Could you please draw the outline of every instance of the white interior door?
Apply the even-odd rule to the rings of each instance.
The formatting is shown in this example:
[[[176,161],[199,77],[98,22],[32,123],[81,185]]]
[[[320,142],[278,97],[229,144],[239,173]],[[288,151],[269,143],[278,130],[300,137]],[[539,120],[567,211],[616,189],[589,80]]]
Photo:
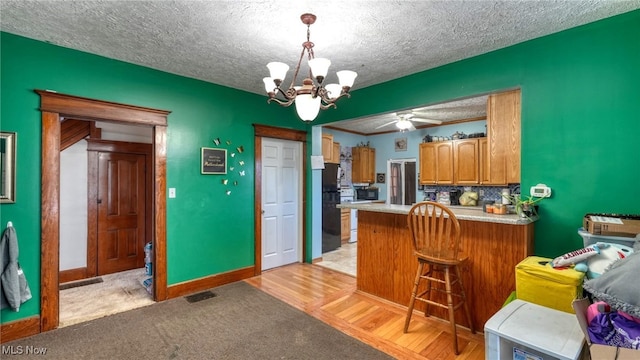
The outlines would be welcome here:
[[[263,138],[262,145],[262,270],[264,270],[300,261],[301,251],[301,208],[301,168],[302,144],[298,142],[276,139]]]

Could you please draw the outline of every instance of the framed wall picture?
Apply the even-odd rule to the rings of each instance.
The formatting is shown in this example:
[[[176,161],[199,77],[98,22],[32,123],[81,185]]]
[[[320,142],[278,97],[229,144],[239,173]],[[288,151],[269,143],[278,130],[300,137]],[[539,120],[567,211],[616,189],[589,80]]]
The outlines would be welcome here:
[[[201,147],[201,174],[227,174],[227,149]]]
[[[15,194],[16,178],[15,174],[16,164],[16,132],[0,132],[0,203],[15,203]]]
[[[406,151],[407,149],[407,138],[405,137],[403,138],[396,138],[394,142],[395,147],[395,151]]]

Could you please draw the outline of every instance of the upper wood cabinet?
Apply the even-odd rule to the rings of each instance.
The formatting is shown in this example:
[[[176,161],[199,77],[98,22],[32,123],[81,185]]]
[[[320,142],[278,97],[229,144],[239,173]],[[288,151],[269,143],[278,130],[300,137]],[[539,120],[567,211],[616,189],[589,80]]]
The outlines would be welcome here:
[[[322,151],[323,159],[325,163],[333,163],[340,164],[340,143],[334,142],[333,139],[333,135],[322,133]]]
[[[420,173],[420,178],[419,180],[421,184],[452,184],[454,181],[454,170],[453,145],[452,141],[442,141],[444,142],[421,143],[419,151]]]
[[[375,183],[375,149],[368,147],[352,147],[352,183]]]
[[[494,185],[501,185],[520,182],[520,175],[521,115],[520,111],[521,103],[521,96],[520,89],[491,95],[488,100],[487,107],[487,163],[483,167],[489,174],[483,174],[483,184]]]
[[[322,136],[322,153],[324,162],[331,162],[331,161],[333,157],[333,135],[323,133]]]
[[[488,184],[490,175],[488,167],[488,162],[489,164],[488,157],[489,154],[488,149],[488,142],[487,138],[479,138],[479,152],[480,164],[479,168],[480,172],[480,184]]]
[[[331,163],[334,163],[339,164],[340,162],[340,154],[341,152],[340,147],[340,143],[336,142],[333,142],[332,151]]]
[[[479,178],[480,159],[479,152],[479,138],[471,138],[473,139],[453,140],[453,164],[454,168],[453,172],[454,178],[454,184],[479,184]]]

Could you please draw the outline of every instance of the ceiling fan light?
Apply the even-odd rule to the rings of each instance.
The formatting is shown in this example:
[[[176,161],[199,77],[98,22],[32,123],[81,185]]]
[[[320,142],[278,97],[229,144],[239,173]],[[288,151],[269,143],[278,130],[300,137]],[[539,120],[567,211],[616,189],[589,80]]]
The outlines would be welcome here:
[[[328,96],[330,99],[334,99],[341,95],[341,91],[342,93],[342,88],[339,84],[333,83],[325,86],[325,87],[328,92]]]
[[[357,73],[353,71],[347,70],[343,70],[336,73],[339,79],[339,82],[342,87],[352,87],[356,77],[357,77]]]
[[[280,62],[271,62],[267,64],[267,68],[269,69],[270,73],[270,78],[281,81],[285,79],[287,71],[289,70],[289,66],[287,64]]]
[[[328,72],[329,67],[331,64],[331,60],[324,58],[316,58],[309,60],[308,64],[314,77],[324,79]]]
[[[313,121],[317,116],[319,112],[321,99],[320,97],[314,97],[309,94],[300,94],[296,96],[295,101],[296,111],[301,120],[306,121]]]
[[[408,120],[404,119],[400,119],[396,124],[397,127],[402,130],[406,130],[411,128],[412,127],[412,123]]]

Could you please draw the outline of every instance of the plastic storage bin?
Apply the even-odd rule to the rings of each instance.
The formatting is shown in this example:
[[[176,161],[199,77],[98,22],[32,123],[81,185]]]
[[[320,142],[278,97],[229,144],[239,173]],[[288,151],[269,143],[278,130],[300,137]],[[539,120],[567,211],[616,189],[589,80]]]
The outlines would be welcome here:
[[[592,234],[587,231],[583,228],[579,228],[578,233],[583,239],[584,245],[585,247],[594,244],[598,242],[605,242],[607,243],[624,245],[628,247],[633,248],[634,244],[636,241],[636,237],[622,237],[612,236],[598,235]]]
[[[519,263],[516,267],[516,296],[518,299],[574,314],[574,310],[572,306],[573,300],[582,296],[582,285],[585,273],[570,268],[556,269],[551,267],[550,263],[552,259],[534,256],[530,256]]]
[[[526,359],[545,360],[572,360],[581,359],[587,348],[584,340],[584,336],[575,315],[516,299],[503,308],[486,322],[484,329],[485,343],[485,358],[492,360],[522,360]]]

